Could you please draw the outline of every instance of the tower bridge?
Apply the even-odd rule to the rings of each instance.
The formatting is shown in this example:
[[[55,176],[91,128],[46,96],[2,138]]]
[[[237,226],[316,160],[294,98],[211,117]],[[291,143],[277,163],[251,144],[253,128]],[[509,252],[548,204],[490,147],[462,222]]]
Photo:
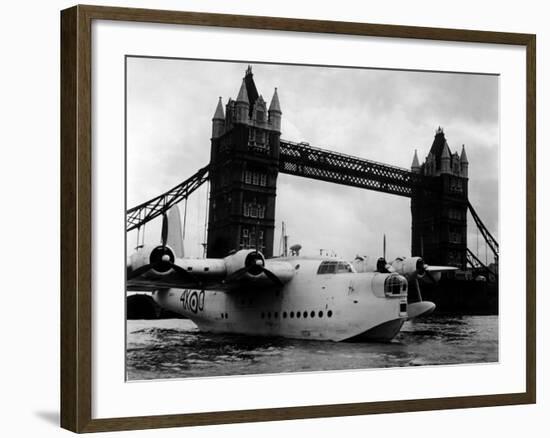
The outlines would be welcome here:
[[[282,173],[407,197],[411,199],[412,233],[411,254],[422,256],[430,264],[453,265],[464,269],[473,260],[467,246],[467,214],[469,210],[488,245],[498,261],[498,244],[468,201],[468,161],[464,146],[460,154],[451,152],[442,129],[438,128],[428,155],[421,164],[415,151],[411,168],[407,169],[315,147],[303,142],[299,143],[280,139],[282,112],[276,87],[269,105],[257,91],[250,66],[246,72],[235,100],[230,98],[224,108],[220,96],[212,122],[211,152],[210,163],[186,180],[164,193],[127,211],[127,231],[139,228],[186,198],[205,182],[210,180],[207,251],[207,257],[222,257],[232,250],[257,246],[268,258],[273,255],[275,219],[275,204],[278,174]]]

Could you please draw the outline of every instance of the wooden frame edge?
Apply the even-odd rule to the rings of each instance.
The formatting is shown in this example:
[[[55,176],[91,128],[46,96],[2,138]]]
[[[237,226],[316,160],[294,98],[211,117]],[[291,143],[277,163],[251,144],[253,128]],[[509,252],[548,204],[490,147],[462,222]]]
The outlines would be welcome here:
[[[61,267],[61,427],[76,432],[91,432],[298,419],[434,410],[529,404],[536,403],[536,147],[536,35],[529,34],[344,22],[204,13],[78,5],[61,12]],[[91,315],[91,105],[91,21],[100,19],[307,32],[349,34],[354,35],[519,45],[526,47],[527,99],[526,156],[527,166],[527,250],[526,392],[522,393],[314,406],[118,418],[92,419]]]

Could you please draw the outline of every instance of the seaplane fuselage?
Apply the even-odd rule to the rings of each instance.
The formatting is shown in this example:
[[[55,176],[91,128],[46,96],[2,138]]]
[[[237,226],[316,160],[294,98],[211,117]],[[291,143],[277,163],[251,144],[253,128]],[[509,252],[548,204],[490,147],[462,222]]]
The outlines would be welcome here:
[[[374,272],[357,273],[349,263],[332,259],[291,257],[272,259],[293,266],[292,280],[279,287],[266,283],[264,275],[259,276],[257,282],[252,278],[237,288],[229,290],[174,288],[163,289],[153,292],[154,299],[162,307],[185,316],[194,322],[201,331],[216,333],[230,333],[260,336],[277,336],[300,339],[342,341],[391,340],[397,335],[407,317],[407,280],[400,275]]]

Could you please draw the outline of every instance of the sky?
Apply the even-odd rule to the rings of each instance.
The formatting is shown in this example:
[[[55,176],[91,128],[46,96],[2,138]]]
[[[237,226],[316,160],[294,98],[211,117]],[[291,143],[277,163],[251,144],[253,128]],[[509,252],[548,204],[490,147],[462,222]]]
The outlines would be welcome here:
[[[164,192],[192,175],[210,161],[211,121],[220,95],[225,105],[229,97],[236,98],[247,65],[251,64],[258,91],[269,104],[277,86],[282,113],[281,139],[307,142],[314,146],[410,169],[415,148],[422,163],[428,153],[437,128],[443,127],[451,152],[459,151],[464,143],[469,161],[469,195],[470,201],[490,231],[498,240],[499,156],[499,78],[489,75],[313,66],[148,58],[127,58],[127,204],[129,208]],[[274,252],[278,252],[281,233],[281,221],[285,222],[290,245],[300,243],[304,255],[318,255],[321,248],[351,261],[357,254],[382,255],[383,234],[387,240],[387,259],[410,255],[411,237],[410,199],[403,197],[288,175],[278,174]],[[188,198],[184,246],[186,257],[200,257],[205,236],[205,219],[208,188],[206,184]],[[485,260],[486,247],[470,216],[468,222],[468,247]],[[160,237],[160,220],[145,225],[145,243],[158,244]],[[129,252],[136,246],[136,232],[129,232],[127,242]],[[181,202],[182,216],[186,207]]]

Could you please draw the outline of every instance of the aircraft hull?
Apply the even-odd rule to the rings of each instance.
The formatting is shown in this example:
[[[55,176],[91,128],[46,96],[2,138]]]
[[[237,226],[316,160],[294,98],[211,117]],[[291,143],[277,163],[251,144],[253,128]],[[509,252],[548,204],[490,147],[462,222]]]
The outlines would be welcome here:
[[[183,315],[195,322],[201,331],[216,333],[231,333],[258,336],[275,336],[297,339],[340,341],[388,341],[394,338],[407,318],[406,304],[407,294],[389,297],[373,294],[371,283],[372,274],[367,278],[357,274],[322,275],[301,277],[297,274],[293,281],[281,289],[251,288],[229,292],[210,290],[170,289],[161,293],[155,293],[154,297],[160,306]]]

